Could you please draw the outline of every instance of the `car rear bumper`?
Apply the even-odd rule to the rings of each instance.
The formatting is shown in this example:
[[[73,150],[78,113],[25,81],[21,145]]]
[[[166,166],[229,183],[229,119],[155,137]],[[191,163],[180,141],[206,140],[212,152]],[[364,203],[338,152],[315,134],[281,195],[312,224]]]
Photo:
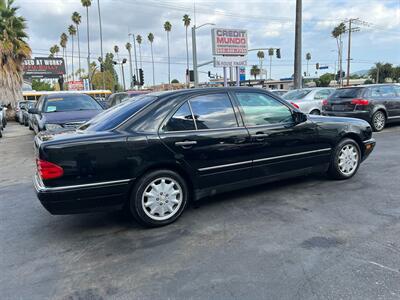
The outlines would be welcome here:
[[[55,215],[83,213],[100,211],[104,211],[122,208],[126,201],[129,193],[130,180],[122,180],[98,183],[82,185],[55,187],[46,187],[38,175],[34,175],[34,185],[37,196],[41,203],[50,213]]]
[[[322,113],[322,115],[326,116],[330,116],[345,117],[356,118],[364,120],[368,122],[371,122],[371,116],[369,111],[329,111],[323,110]]]
[[[376,143],[375,139],[371,138],[371,139],[364,141],[363,142],[364,145],[363,154],[362,160],[365,160],[371,153],[374,150]]]

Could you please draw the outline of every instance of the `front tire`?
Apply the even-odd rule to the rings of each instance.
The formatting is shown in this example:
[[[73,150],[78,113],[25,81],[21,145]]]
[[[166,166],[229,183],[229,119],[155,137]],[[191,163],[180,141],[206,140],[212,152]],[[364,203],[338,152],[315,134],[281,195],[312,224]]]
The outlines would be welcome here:
[[[380,110],[374,113],[372,117],[372,120],[371,124],[374,131],[378,132],[383,130],[386,124],[386,116],[384,112]]]
[[[329,169],[328,173],[332,178],[340,180],[349,179],[355,175],[360,165],[361,161],[361,153],[360,148],[356,141],[352,139],[346,138],[339,142],[339,143],[334,149],[332,155]]]
[[[189,195],[189,191],[185,180],[178,173],[168,170],[157,170],[148,173],[138,180],[133,189],[130,199],[129,207],[131,213],[136,220],[144,226],[155,227],[167,225],[178,219],[187,205]]]

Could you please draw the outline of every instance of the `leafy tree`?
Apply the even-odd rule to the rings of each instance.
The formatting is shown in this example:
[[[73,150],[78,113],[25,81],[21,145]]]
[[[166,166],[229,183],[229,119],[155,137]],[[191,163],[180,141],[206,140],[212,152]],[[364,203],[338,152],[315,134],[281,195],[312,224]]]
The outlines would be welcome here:
[[[40,79],[36,79],[32,80],[32,89],[38,91],[53,91],[54,89],[54,88],[50,83],[41,81]]]
[[[394,67],[392,71],[392,79],[397,82],[400,82],[400,66],[396,66],[398,67]]]
[[[104,72],[105,88],[105,89],[114,90],[115,88],[115,79],[112,73],[108,70]],[[101,89],[103,86],[103,76],[101,72],[96,70],[92,78],[92,84],[94,89]]]
[[[315,82],[317,87],[328,87],[332,79],[333,81],[334,77],[334,74],[328,73],[322,75],[317,79],[313,81]]]
[[[260,73],[260,69],[257,65],[253,65],[251,69],[250,70],[250,74],[256,79],[257,77]]]
[[[375,82],[376,83],[384,83],[386,78],[393,78],[393,65],[389,63],[383,63],[377,62],[379,63],[375,63],[375,66],[369,70],[368,74]],[[379,76],[378,80],[377,81],[377,76]]]
[[[22,100],[22,64],[25,59],[30,57],[31,53],[31,49],[26,41],[27,37],[26,31],[26,22],[24,18],[17,15],[18,7],[14,6],[14,0],[0,0],[0,103],[8,104],[9,102],[14,107],[17,101]]]
[[[173,83],[178,83],[180,82],[176,79],[174,79],[170,82]]]

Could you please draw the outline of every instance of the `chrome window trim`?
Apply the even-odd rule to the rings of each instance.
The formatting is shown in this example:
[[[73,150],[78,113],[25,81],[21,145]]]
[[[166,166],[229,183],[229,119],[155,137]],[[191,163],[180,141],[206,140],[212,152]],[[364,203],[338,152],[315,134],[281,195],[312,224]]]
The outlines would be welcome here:
[[[110,185],[117,184],[126,183],[130,181],[130,179],[118,180],[113,181],[109,181],[94,183],[75,185],[66,186],[52,187],[46,187],[40,177],[36,174],[35,173],[34,180],[34,185],[37,192],[42,192],[61,191],[74,189],[83,188],[87,188],[96,187],[104,185]]]
[[[322,149],[314,150],[284,155],[276,156],[267,158],[257,159],[249,161],[246,161],[228,164],[214,166],[202,168],[198,169],[198,171],[205,171],[234,166],[240,165],[257,162],[268,161],[273,160],[290,157],[298,156],[302,155],[315,153],[326,152],[332,150],[332,148],[324,148]]]
[[[192,133],[208,131],[219,131],[224,130],[224,131],[228,130],[245,129],[247,128],[243,126],[239,127],[229,128],[224,128],[206,129],[191,130],[173,131],[162,131],[161,135],[167,134],[182,133]]]

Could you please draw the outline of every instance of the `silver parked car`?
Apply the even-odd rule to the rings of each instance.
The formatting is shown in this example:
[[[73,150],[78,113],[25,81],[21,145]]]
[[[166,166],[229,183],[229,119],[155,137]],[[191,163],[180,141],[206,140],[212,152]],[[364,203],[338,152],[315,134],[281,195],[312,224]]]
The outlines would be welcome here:
[[[309,114],[313,114],[320,115],[322,110],[322,104],[323,100],[329,98],[327,97],[334,92],[335,88],[304,88],[300,89],[292,90],[282,96],[282,98],[291,103],[298,108],[303,112]]]

